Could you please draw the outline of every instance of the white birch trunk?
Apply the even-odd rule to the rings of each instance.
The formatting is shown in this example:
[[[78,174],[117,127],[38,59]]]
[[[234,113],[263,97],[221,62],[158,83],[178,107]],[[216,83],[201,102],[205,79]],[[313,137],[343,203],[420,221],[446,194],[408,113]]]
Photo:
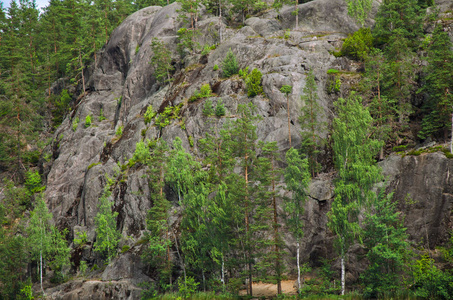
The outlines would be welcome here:
[[[344,251],[342,251],[341,258],[341,295],[344,295],[345,293],[345,264]]]
[[[223,291],[225,294],[225,277],[224,273],[225,275],[224,266],[224,258],[222,254],[222,268],[221,273],[222,271],[221,278],[223,287]]]
[[[296,258],[297,262],[298,280],[298,293],[300,293],[301,285],[301,280],[300,263],[300,246],[299,242],[296,243],[297,247]]]
[[[43,284],[43,279],[42,281],[43,276],[42,273],[43,275],[42,268],[43,270],[42,254],[42,249],[40,252],[40,284],[42,292],[44,295]]]

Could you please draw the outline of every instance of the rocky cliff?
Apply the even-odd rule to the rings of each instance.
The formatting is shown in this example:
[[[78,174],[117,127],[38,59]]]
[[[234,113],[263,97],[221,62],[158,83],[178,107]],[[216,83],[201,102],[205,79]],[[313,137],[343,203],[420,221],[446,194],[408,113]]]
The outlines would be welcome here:
[[[46,201],[59,228],[69,228],[71,240],[77,231],[87,230],[89,246],[95,240],[94,223],[98,200],[106,183],[105,175],[112,176],[133,154],[137,142],[144,138],[153,139],[159,137],[170,143],[178,136],[182,139],[184,147],[194,155],[198,153],[197,142],[212,124],[202,113],[203,99],[188,104],[187,99],[203,84],[209,83],[215,95],[210,99],[215,103],[222,100],[227,110],[226,116],[215,121],[219,127],[229,118],[234,116],[238,104],[253,101],[263,119],[257,126],[258,139],[265,141],[277,141],[281,154],[288,150],[286,98],[279,90],[285,84],[293,85],[290,106],[292,142],[296,147],[300,143],[298,118],[303,104],[300,99],[308,71],[313,69],[318,87],[319,101],[324,111],[324,120],[332,120],[333,100],[348,93],[348,87],[358,81],[357,64],[343,57],[338,58],[330,53],[340,47],[344,38],[359,28],[349,16],[343,0],[318,0],[299,5],[299,28],[294,30],[293,7],[285,7],[278,13],[272,10],[246,20],[245,26],[238,28],[229,27],[226,21],[203,12],[197,24],[203,34],[198,39],[201,44],[219,44],[216,49],[206,55],[189,54],[182,61],[176,50],[177,31],[182,25],[178,19],[177,3],[163,7],[148,7],[129,16],[114,32],[95,64],[85,71],[87,82],[87,93],[75,101],[72,111],[55,133],[55,142],[46,150],[52,154],[51,161],[43,162],[42,166],[46,179]],[[405,214],[405,224],[413,241],[422,241],[432,248],[445,242],[452,224],[453,184],[453,162],[440,153],[415,156],[390,156],[381,163],[400,210]],[[89,295],[94,299],[136,299],[139,293],[138,282],[150,280],[140,260],[140,240],[144,233],[146,214],[150,207],[149,190],[144,169],[130,169],[115,187],[111,198],[118,213],[117,226],[124,237],[120,246],[128,245],[131,249],[120,255],[102,272],[94,272],[93,279],[85,282],[75,280],[47,291],[51,298],[79,299]],[[333,196],[332,174],[329,166],[329,153],[324,153],[324,172],[312,181],[310,199],[306,204],[305,233],[302,250],[304,260],[316,265],[321,257],[333,257],[332,238],[326,227],[328,210]],[[241,68],[259,68],[263,74],[264,95],[253,98],[247,98],[243,81],[236,77],[222,80],[220,70],[213,71],[214,64],[220,65],[230,48],[236,54]],[[155,79],[153,66],[149,63],[152,56],[151,42],[156,37],[165,42],[171,50],[175,69],[174,82],[164,86]],[[185,126],[176,121],[162,129],[146,126],[143,117],[147,106],[151,105],[161,113],[166,106],[183,104],[181,112]],[[342,75],[342,86],[338,93],[327,94],[329,76],[326,71],[332,68],[348,71]],[[72,258],[76,266],[83,257],[92,266],[100,261],[88,246],[83,251],[73,253]],[[356,279],[361,267],[359,262],[351,259],[347,268],[350,280]],[[290,252],[295,252],[294,239],[288,234],[285,241]],[[86,128],[83,121],[90,114],[94,123]],[[124,129],[120,138],[114,133],[121,125]],[[289,38],[283,38],[287,29],[291,29]],[[219,28],[222,32],[222,42],[219,43]],[[77,117],[80,121],[78,126],[73,126]],[[177,225],[177,212],[172,220]],[[98,119],[102,112],[105,120]]]

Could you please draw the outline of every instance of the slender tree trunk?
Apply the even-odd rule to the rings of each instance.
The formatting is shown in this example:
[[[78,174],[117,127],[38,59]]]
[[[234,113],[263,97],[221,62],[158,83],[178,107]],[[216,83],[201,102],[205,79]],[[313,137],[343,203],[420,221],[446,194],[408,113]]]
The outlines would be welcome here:
[[[178,257],[180,260],[182,264],[183,269],[184,281],[185,287],[187,282],[186,271],[185,264],[182,258],[179,250],[178,243],[176,237],[176,236],[177,235],[173,234],[175,242],[176,249],[177,251]]]
[[[43,282],[42,277],[43,279],[43,275],[42,268],[43,270],[42,250],[40,252],[40,285],[42,293],[44,294],[43,286]]]
[[[296,256],[297,265],[298,279],[298,293],[300,293],[301,287],[301,280],[300,263],[300,245],[299,241],[297,241],[296,246],[297,251]]]
[[[289,146],[291,149],[291,139],[290,122],[290,118],[289,101],[289,95],[287,95],[287,111],[288,125],[289,141]]]
[[[341,295],[344,295],[345,293],[345,255],[344,250],[342,245],[341,254],[341,261],[340,259],[341,267]]]
[[[295,28],[297,31],[298,27],[298,6],[297,8],[298,4],[298,0],[295,0],[295,14],[296,12],[295,16],[296,20],[295,21],[296,25],[295,23]]]
[[[246,234],[246,248],[248,265],[249,273],[249,284],[250,296],[254,295],[253,294],[252,289],[252,270],[250,242],[249,223],[248,208],[249,210],[248,203],[248,167],[247,162],[248,156],[249,155],[245,154],[245,163],[246,161],[245,170],[245,189],[246,193],[245,200],[245,212]],[[247,145],[245,150],[247,154]]]
[[[82,84],[83,90],[83,94],[84,94],[86,89],[85,86],[85,80],[83,72],[84,72],[84,68],[82,59],[81,54],[81,50],[79,47],[79,58],[81,70]]]
[[[222,0],[219,0],[219,23],[218,21],[219,29],[219,44],[223,43],[222,42],[222,24],[221,20],[222,16],[221,1]]]
[[[277,284],[277,294],[281,294],[282,290],[281,285],[281,278],[280,259],[279,246],[278,225],[278,220],[277,209],[275,191],[275,180],[273,177],[272,182],[273,199],[274,221],[274,239],[276,255],[276,262]],[[272,157],[271,164],[272,170],[272,174],[274,174],[274,160]]]
[[[224,294],[225,292],[225,276],[224,261],[224,257],[222,253],[222,261],[221,274],[222,272],[221,277],[223,289]]]
[[[453,111],[452,109],[451,122],[452,120],[452,125],[451,132],[452,136],[450,142],[450,153],[453,153]]]

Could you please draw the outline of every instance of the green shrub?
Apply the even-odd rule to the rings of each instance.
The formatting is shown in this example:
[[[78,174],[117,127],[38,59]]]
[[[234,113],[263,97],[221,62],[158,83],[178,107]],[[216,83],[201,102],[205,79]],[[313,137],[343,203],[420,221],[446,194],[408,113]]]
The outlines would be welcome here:
[[[206,98],[211,96],[212,91],[209,84],[203,84],[200,89],[199,91],[194,92],[194,94],[190,97],[188,101],[191,102],[193,102],[197,100],[202,98]]]
[[[212,101],[208,99],[207,99],[204,104],[203,107],[203,115],[208,117],[214,115],[214,110],[212,105]]]
[[[134,153],[130,161],[131,164],[138,162],[145,164],[148,160],[150,158],[150,154],[148,146],[144,141],[140,141],[136,143],[136,148]]]
[[[210,97],[212,92],[211,88],[209,84],[203,84],[200,89],[200,96],[201,98],[205,98]]]
[[[194,147],[194,140],[192,136],[189,136],[188,139],[189,143],[191,147]]]
[[[247,77],[249,74],[249,67],[244,68],[246,69],[240,69],[238,73],[241,78],[245,81],[246,81]]]
[[[342,54],[352,59],[363,61],[372,48],[373,43],[373,39],[370,28],[361,28],[353,34],[348,36],[344,42],[341,51]]]
[[[226,114],[226,110],[221,100],[219,100],[216,105],[215,111],[215,115],[218,117],[221,117],[225,115]]]
[[[96,162],[98,163],[93,163],[88,166],[87,170],[89,170],[93,167],[97,165],[101,164],[101,162]]]
[[[144,120],[145,124],[149,124],[151,121],[156,115],[156,114],[153,109],[152,105],[149,105],[144,115]]]
[[[75,119],[73,121],[72,126],[72,130],[75,132],[78,126],[79,122],[79,117],[75,117]]]
[[[421,150],[411,150],[411,151],[406,154],[408,155],[419,156],[422,152]]]
[[[85,126],[86,128],[90,127],[92,123],[91,119],[91,115],[87,115],[85,119]]]
[[[80,260],[79,270],[82,276],[84,276],[86,272],[87,268],[87,262],[83,260],[81,262]]]
[[[87,236],[87,232],[85,231],[80,231],[82,232],[76,231],[78,232],[75,232],[74,240],[74,244],[78,247],[78,246],[82,246],[86,244],[87,244],[87,240],[88,240]]]
[[[247,94],[249,97],[253,97],[262,93],[263,92],[263,88],[261,84],[262,73],[257,69],[253,69],[251,73],[247,76],[246,83]]]
[[[106,119],[104,115],[103,114],[103,109],[101,108],[99,117],[98,118],[99,123],[100,122]]]
[[[120,126],[118,126],[115,132],[115,134],[117,137],[121,137],[123,133],[123,130],[124,126],[122,125]]]
[[[32,284],[31,283],[24,285],[24,286],[20,291],[21,294],[23,299],[27,299],[30,300],[34,299],[33,294]]]
[[[288,29],[285,31],[284,38],[286,40],[290,38],[290,29]]]
[[[236,56],[234,54],[230,48],[223,62],[222,63],[223,76],[227,78],[233,75],[238,74],[239,68]]]
[[[392,151],[393,150],[395,152],[405,151],[407,149],[407,145],[401,145],[393,147]]]
[[[178,284],[179,292],[184,299],[189,298],[190,298],[191,295],[194,294],[199,284],[197,281],[196,283],[194,277],[188,276],[185,282],[184,281],[181,276],[178,282]]]
[[[171,106],[167,106],[162,113],[159,114],[156,118],[155,124],[161,129],[170,124],[170,119],[173,112],[173,107]]]
[[[328,80],[327,89],[328,94],[336,93],[340,92],[341,88],[341,80],[340,76],[336,75],[337,76],[333,76]]]
[[[41,177],[37,171],[35,172],[27,171],[25,175],[26,175],[25,187],[29,192],[31,194],[39,193],[45,189],[45,186],[42,186],[42,182]]]
[[[128,251],[129,251],[130,247],[129,245],[124,245],[122,248],[121,252],[122,254]]]
[[[219,68],[219,67],[216,63],[213,68],[213,71],[217,71]]]
[[[206,55],[210,53],[211,51],[216,49],[216,46],[214,45],[208,46],[210,45],[206,44],[205,45],[201,53],[201,55]]]
[[[336,69],[329,69],[327,72],[327,74],[336,74],[340,72]]]

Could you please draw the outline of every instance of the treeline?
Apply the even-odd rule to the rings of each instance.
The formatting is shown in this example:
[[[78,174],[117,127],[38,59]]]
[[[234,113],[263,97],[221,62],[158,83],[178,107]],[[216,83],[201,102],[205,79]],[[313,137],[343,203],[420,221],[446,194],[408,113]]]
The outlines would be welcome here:
[[[68,110],[71,99],[80,95],[70,95],[66,92],[61,95],[50,94],[51,85],[59,78],[64,78],[64,89],[69,90],[71,86],[78,86],[78,91],[84,91],[83,69],[89,64],[97,59],[97,53],[109,39],[111,33],[122,21],[126,17],[135,11],[155,3],[155,1],[140,1],[122,0],[112,1],[98,0],[94,1],[76,0],[51,0],[46,8],[39,12],[35,0],[14,0],[6,10],[0,3],[0,171],[12,171],[16,182],[24,181],[25,171],[31,166],[36,164],[44,144],[38,141],[38,137],[42,130],[50,130],[59,126]]]

